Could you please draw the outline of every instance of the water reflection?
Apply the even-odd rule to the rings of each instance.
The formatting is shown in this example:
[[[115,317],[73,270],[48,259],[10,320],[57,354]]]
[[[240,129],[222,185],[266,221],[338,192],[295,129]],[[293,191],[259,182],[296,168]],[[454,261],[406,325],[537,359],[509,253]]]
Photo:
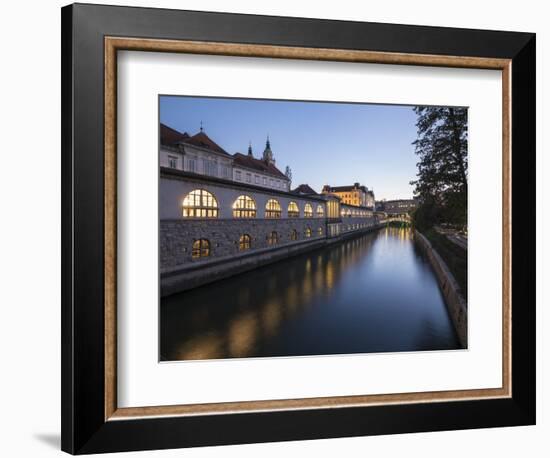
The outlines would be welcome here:
[[[415,246],[410,229],[386,228],[349,241],[286,260],[200,288],[163,299],[161,305],[161,360],[180,360],[243,357],[286,356],[447,349],[460,348],[432,270]]]

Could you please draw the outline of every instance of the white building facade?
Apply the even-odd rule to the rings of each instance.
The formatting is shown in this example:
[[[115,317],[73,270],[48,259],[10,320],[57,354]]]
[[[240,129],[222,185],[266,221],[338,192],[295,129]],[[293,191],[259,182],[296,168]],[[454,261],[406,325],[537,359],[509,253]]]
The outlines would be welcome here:
[[[290,180],[276,167],[268,138],[262,158],[254,158],[251,147],[249,147],[247,156],[240,153],[230,154],[210,139],[202,129],[197,135],[190,136],[186,133],[182,133],[161,124],[160,141],[160,167],[164,167],[257,186],[286,192],[290,191]]]

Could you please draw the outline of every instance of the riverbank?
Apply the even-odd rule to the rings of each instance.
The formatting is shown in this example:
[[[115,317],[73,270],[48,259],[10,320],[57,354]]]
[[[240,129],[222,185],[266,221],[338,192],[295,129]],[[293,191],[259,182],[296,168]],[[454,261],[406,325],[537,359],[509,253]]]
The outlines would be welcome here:
[[[462,293],[466,289],[462,289],[445,261],[427,237],[415,230],[415,238],[419,247],[423,250],[431,264],[435,272],[450,315],[462,347],[467,348],[468,344],[467,319],[467,303]],[[463,280],[465,284],[467,275],[464,272]]]
[[[463,297],[467,297],[467,246],[461,246],[449,239],[447,235],[439,232],[435,229],[430,229],[426,231],[422,231],[422,233],[430,242],[444,260],[459,286]]]

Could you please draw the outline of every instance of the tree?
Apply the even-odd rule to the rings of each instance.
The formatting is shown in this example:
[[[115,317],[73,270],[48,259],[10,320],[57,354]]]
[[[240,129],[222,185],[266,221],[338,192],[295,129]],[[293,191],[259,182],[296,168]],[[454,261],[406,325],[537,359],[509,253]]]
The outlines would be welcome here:
[[[412,143],[415,147],[415,153],[419,156],[417,180],[411,182],[415,187],[414,194],[420,200],[420,205],[430,205],[430,211],[420,211],[424,218],[430,215],[439,219],[458,224],[462,224],[466,222],[468,184],[467,179],[468,168],[467,147],[468,136],[467,125],[467,108],[445,107],[415,107],[414,110],[417,115],[417,139]]]
[[[285,169],[285,174],[287,178],[288,178],[290,183],[292,182],[292,173],[291,168],[287,165]]]

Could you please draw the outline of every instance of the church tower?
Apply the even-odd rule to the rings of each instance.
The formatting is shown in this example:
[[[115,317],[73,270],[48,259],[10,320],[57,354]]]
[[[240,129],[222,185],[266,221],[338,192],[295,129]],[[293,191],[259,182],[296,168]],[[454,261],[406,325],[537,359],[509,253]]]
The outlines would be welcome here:
[[[275,160],[273,156],[272,149],[271,151],[269,136],[267,138],[266,145],[265,149],[263,153],[263,157],[262,157],[265,162],[269,164],[275,164]]]

